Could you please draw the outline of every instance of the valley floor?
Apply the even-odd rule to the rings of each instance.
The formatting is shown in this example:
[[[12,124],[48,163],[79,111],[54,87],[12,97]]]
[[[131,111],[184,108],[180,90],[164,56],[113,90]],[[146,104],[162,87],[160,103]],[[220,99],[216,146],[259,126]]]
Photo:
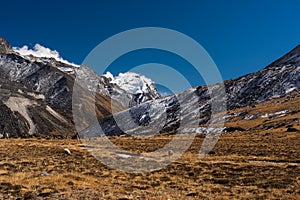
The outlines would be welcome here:
[[[109,168],[93,157],[86,149],[82,148],[80,141],[72,140],[19,139],[1,139],[0,144],[0,199],[129,199],[256,199],[300,199],[300,165],[299,132],[288,132],[276,130],[269,131],[249,131],[225,133],[221,136],[212,153],[202,159],[197,156],[204,136],[198,134],[193,144],[181,159],[158,171],[138,174],[127,173]],[[158,136],[146,139],[136,138],[123,138],[111,137],[111,141],[120,147],[135,152],[153,151],[169,142],[173,138],[166,136]],[[63,148],[68,148],[71,152],[71,156],[65,153]]]

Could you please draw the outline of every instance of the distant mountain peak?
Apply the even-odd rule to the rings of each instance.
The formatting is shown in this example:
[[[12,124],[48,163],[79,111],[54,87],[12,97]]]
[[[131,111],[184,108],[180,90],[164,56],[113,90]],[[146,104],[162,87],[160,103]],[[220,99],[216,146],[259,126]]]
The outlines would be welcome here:
[[[135,96],[135,101],[138,103],[144,102],[148,100],[152,100],[160,98],[161,96],[157,90],[155,83],[150,79],[142,75],[132,72],[121,73],[120,72],[118,76],[114,76],[109,72],[105,73],[107,74],[102,75],[102,76],[107,78],[111,84],[115,84],[127,93],[129,93]]]
[[[154,98],[152,99],[159,98],[160,96],[156,89],[155,83],[150,79],[142,75],[132,72],[121,73],[120,72],[118,76],[114,76],[109,72],[105,73],[107,74],[102,75],[106,77],[111,81],[109,82],[116,84],[124,90],[130,93],[135,94],[140,94],[144,93],[155,92],[152,94]]]
[[[58,51],[50,49],[51,48],[45,47],[39,44],[35,44],[32,49],[25,45],[22,47],[14,47],[12,48],[14,52],[16,52],[21,56],[27,58],[41,58],[54,59],[57,61],[61,62],[74,67],[79,67],[79,65],[73,63],[66,60],[62,58]]]

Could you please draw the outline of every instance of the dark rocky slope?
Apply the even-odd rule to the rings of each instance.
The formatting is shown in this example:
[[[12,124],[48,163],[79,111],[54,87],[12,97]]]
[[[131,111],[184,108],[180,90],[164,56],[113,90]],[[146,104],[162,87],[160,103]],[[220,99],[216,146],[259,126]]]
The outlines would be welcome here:
[[[225,131],[221,127],[217,128],[197,128],[198,124],[204,126],[223,123],[225,118],[224,114],[218,118],[211,119],[212,103],[220,107],[221,112],[225,107],[230,110],[247,106],[255,106],[255,104],[269,100],[269,99],[283,97],[292,92],[299,92],[300,84],[300,45],[290,52],[260,71],[246,75],[236,79],[225,81],[224,85],[220,84],[213,85],[206,87],[199,87],[188,90],[176,95],[174,95],[142,104],[104,119],[100,120],[100,126],[104,131],[99,131],[99,126],[96,124],[89,126],[79,134],[83,137],[91,135],[103,134],[112,135],[132,134],[137,135],[157,134],[157,129],[160,133],[173,131],[188,132],[208,132]],[[221,90],[225,89],[226,95]],[[214,113],[218,112],[215,109]],[[134,113],[134,115],[127,114]]]
[[[73,123],[72,110],[72,92],[76,74],[79,74],[91,88],[96,90],[96,111],[99,118],[102,118],[111,115],[111,104],[115,108],[114,113],[125,109],[124,104],[132,106],[150,100],[153,96],[146,94],[137,94],[143,97],[137,101],[136,95],[126,94],[118,85],[111,83],[106,77],[98,75],[85,65],[81,66],[77,66],[61,62],[51,58],[28,56],[24,56],[11,49],[10,44],[4,39],[0,37],[0,100],[1,114],[0,137],[29,137],[33,136],[58,137],[74,137],[76,134]],[[110,99],[111,93],[117,94],[121,94],[125,97],[121,99]],[[95,100],[83,97],[82,101],[93,101]],[[158,91],[149,91],[155,94]],[[91,112],[91,110],[86,111]]]

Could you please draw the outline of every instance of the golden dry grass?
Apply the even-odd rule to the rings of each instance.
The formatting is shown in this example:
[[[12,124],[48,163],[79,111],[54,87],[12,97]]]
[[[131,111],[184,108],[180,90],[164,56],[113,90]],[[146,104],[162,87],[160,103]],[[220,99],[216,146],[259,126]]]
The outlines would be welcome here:
[[[232,198],[241,199],[298,199],[300,195],[300,162],[299,139],[296,133],[277,140],[277,136],[283,133],[274,133],[274,138],[268,142],[264,140],[262,135],[251,132],[245,133],[233,133],[221,137],[214,149],[214,153],[201,160],[198,156],[199,147],[202,141],[202,137],[198,136],[189,150],[184,154],[182,158],[167,167],[155,172],[134,174],[127,173],[109,168],[93,157],[85,150],[81,149],[80,141],[62,140],[13,139],[1,141],[0,150],[1,157],[0,164],[0,189],[2,193],[0,198],[7,199],[23,198],[52,199],[176,199],[228,199]],[[121,147],[131,146],[133,140],[137,143],[137,139],[127,138],[110,138]],[[154,137],[158,148],[170,138],[164,137]],[[146,142],[139,139],[143,144],[139,150],[136,143],[134,151],[147,151]],[[62,149],[67,148],[71,149],[72,155],[66,155]],[[153,148],[153,142],[149,142],[149,147]],[[46,172],[50,175],[42,176],[42,172]]]
[[[245,120],[235,117],[227,122],[226,126],[238,126],[248,130],[222,134],[212,152],[201,160],[198,155],[204,136],[199,133],[191,146],[180,159],[168,166],[157,171],[133,174],[111,169],[96,159],[86,150],[82,148],[82,142],[75,140],[18,139],[3,139],[0,143],[0,199],[134,199],[266,199],[300,199],[300,132],[287,132],[286,126],[291,126],[299,129],[299,117],[299,97],[289,101],[276,104],[275,100],[267,103],[258,105],[254,108],[244,108],[229,112],[237,112],[243,110],[248,110],[248,115],[256,113],[270,113],[287,109],[292,111],[290,115],[283,117],[269,119],[259,118],[252,120]],[[157,136],[148,138],[130,138],[110,137],[112,142],[125,150],[137,153],[150,152],[163,146],[171,140],[173,136]],[[264,130],[258,125],[272,123],[274,128]],[[71,149],[71,155],[64,154],[64,148]]]

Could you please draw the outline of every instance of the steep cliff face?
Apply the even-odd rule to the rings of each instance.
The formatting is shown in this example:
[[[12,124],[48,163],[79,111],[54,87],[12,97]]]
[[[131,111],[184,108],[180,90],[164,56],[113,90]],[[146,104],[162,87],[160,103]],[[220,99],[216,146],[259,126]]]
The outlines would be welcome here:
[[[4,73],[0,73],[0,108],[1,112],[0,117],[0,138],[21,137],[43,136],[46,137],[55,137],[59,138],[66,137],[72,137],[75,133],[75,131],[70,118],[60,114],[53,109],[51,107],[45,99],[45,96],[41,93],[35,92],[24,84],[10,80]]]

